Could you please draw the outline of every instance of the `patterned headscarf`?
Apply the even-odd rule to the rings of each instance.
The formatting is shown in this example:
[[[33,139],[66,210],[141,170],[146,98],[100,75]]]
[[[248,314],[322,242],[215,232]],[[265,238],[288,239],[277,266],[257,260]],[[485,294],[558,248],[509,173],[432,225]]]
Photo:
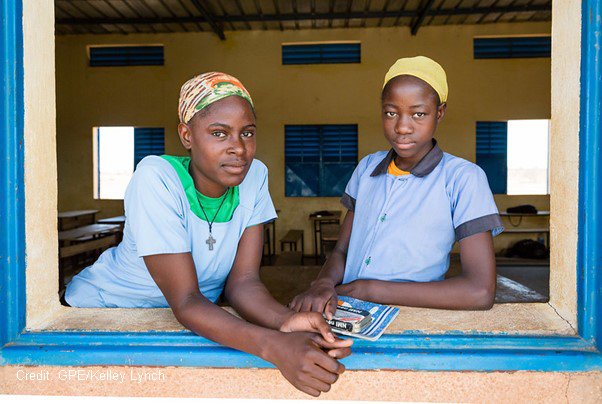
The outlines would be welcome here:
[[[253,108],[253,103],[249,93],[238,79],[225,73],[217,72],[208,72],[196,76],[185,83],[181,88],[179,99],[178,113],[180,122],[187,124],[197,112],[215,102],[232,95],[240,96],[249,102]]]

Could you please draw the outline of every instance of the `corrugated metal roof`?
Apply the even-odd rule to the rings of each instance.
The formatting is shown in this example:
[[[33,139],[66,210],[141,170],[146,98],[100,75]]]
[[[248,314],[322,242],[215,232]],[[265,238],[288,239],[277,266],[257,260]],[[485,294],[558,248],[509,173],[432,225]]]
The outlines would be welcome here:
[[[304,29],[408,26],[415,34],[421,26],[456,24],[478,24],[504,22],[551,21],[551,0],[304,0],[55,0],[56,34],[117,34],[214,31],[221,39],[225,36],[224,31],[247,30],[293,30]]]

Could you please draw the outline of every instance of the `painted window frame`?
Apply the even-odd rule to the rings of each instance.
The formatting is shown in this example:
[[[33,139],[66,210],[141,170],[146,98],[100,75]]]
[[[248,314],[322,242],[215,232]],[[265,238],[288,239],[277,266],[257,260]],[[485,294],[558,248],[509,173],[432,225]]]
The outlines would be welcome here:
[[[581,105],[580,124],[579,233],[577,267],[578,335],[572,337],[552,336],[520,336],[486,333],[463,334],[449,333],[433,335],[418,333],[385,336],[375,342],[356,341],[353,355],[343,361],[349,369],[466,370],[491,371],[522,370],[545,371],[586,371],[602,369],[602,297],[598,294],[602,287],[602,227],[597,222],[602,213],[602,181],[596,174],[600,172],[602,137],[602,57],[598,41],[602,30],[602,19],[589,17],[602,15],[602,0],[583,0],[582,20]],[[128,365],[263,368],[273,366],[259,358],[225,347],[188,332],[30,332],[25,329],[25,224],[23,131],[24,127],[22,6],[20,0],[0,0],[3,15],[0,74],[4,90],[0,99],[1,114],[0,145],[0,311],[0,365]]]

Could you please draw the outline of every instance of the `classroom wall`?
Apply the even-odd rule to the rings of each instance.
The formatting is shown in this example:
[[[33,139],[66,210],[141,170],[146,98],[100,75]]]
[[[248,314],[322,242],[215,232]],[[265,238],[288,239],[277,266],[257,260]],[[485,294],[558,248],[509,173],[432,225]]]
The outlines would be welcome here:
[[[140,35],[106,35],[60,36],[56,38],[57,129],[59,192],[59,210],[101,208],[100,217],[122,214],[123,201],[93,200],[93,173],[92,128],[96,126],[158,126],[166,128],[166,153],[185,154],[176,133],[178,91],[183,82],[197,73],[213,70],[225,71],[240,78],[254,98],[258,117],[258,141],[257,156],[270,168],[270,190],[275,205],[281,212],[277,224],[278,239],[290,228],[304,229],[306,254],[313,250],[309,213],[325,209],[343,209],[336,198],[284,198],[284,124],[358,123],[359,129],[359,158],[378,150],[389,149],[381,130],[379,97],[384,73],[397,58],[421,54],[429,56],[441,63],[447,71],[450,90],[447,114],[437,136],[444,151],[475,161],[475,120],[550,119],[550,59],[473,60],[473,37],[487,35],[550,34],[550,23],[524,23],[467,26],[422,27],[418,36],[411,36],[407,28],[333,29],[290,31],[261,31],[227,32],[225,41],[220,41],[213,33],[195,33]],[[280,63],[282,42],[332,41],[359,40],[362,44],[362,64],[284,66]],[[93,44],[163,44],[165,48],[165,65],[161,67],[89,68],[86,47]],[[496,195],[499,209],[530,202],[541,210],[549,209],[549,196],[514,196]],[[507,246],[513,236],[503,235],[496,240],[498,249]]]

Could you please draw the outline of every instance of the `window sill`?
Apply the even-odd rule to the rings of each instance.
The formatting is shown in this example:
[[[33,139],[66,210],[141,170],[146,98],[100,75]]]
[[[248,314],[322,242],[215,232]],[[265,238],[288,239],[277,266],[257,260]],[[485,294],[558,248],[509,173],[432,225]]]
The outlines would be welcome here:
[[[494,333],[508,335],[553,335],[572,336],[577,334],[572,326],[548,303],[525,303],[521,304],[497,304],[489,311],[455,311],[401,307],[399,315],[387,330],[387,334],[423,333],[430,334],[459,333],[463,334],[478,333]],[[54,316],[43,324],[38,324],[28,331],[101,331],[136,332],[152,331],[173,332],[186,330],[177,322],[170,309],[86,309],[61,307]],[[225,309],[233,313],[231,308]]]

